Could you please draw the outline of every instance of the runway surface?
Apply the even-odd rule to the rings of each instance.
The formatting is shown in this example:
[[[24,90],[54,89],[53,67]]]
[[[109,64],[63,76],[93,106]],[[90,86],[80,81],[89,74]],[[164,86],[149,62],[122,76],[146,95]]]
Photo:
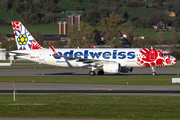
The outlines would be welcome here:
[[[0,76],[38,76],[45,75],[52,76],[71,75],[89,75],[89,73],[90,69],[82,68],[84,69],[76,68],[71,68],[65,69],[61,68],[59,69],[0,69]],[[110,74],[105,73],[105,75],[136,75],[151,75],[151,69],[149,68],[133,68],[133,72],[130,73]],[[157,75],[175,75],[180,74],[180,68],[156,68],[156,71]],[[96,72],[97,74],[97,71]]]
[[[22,93],[26,94],[31,93],[44,93],[42,94],[49,93],[65,93],[92,94],[111,94],[132,95],[163,95],[176,96],[180,96],[180,86],[161,86],[143,85],[105,85],[87,84],[64,84],[50,83],[1,83],[0,86],[0,93],[13,93],[14,89],[14,88],[13,84],[14,84],[16,89],[17,93]]]
[[[38,93],[69,93],[90,94],[112,94],[131,95],[165,95],[180,96],[180,86],[160,86],[132,85],[100,85],[80,84],[64,84],[38,83],[14,83],[16,87],[17,93],[26,93],[24,94],[31,93],[31,94]],[[78,76],[85,75],[89,76],[88,72],[89,73],[90,69],[77,69],[74,68],[70,69],[0,69],[0,76],[43,76],[41,75],[48,76],[65,76],[74,75]],[[151,75],[151,69],[149,68],[134,68],[134,71],[131,73],[111,74],[104,74],[107,75]],[[156,71],[157,75],[175,75],[180,74],[180,68],[157,68]],[[0,83],[0,93],[2,94],[6,93],[10,93],[14,90],[13,83]]]

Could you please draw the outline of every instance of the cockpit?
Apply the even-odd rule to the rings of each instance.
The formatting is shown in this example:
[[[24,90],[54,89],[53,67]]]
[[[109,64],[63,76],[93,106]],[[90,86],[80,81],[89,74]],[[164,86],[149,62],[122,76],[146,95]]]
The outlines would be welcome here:
[[[168,53],[162,53],[161,56],[170,56],[170,54]]]

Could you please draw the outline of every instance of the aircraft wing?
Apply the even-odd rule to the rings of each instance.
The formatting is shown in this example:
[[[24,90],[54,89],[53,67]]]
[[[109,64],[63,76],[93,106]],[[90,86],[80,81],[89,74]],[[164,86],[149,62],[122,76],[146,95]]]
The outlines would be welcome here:
[[[50,46],[51,48],[54,53],[55,56],[61,57],[68,58],[68,60],[77,60],[77,62],[90,63],[96,63],[97,64],[108,63],[106,62],[110,63],[114,63],[114,61],[108,61],[110,60],[106,61],[108,60],[102,60],[92,59],[78,58],[65,56],[61,55],[57,52],[55,50],[53,46],[51,44]]]

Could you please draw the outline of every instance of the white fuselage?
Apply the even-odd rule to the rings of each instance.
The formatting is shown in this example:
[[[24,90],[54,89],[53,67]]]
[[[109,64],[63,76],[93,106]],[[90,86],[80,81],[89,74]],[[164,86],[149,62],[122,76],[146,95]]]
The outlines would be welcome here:
[[[156,55],[154,54],[142,54],[142,52],[140,52],[140,48],[123,48],[115,49],[117,48],[103,49],[93,49],[89,48],[81,49],[73,49],[67,48],[69,49],[56,49],[56,50],[59,54],[63,56],[77,58],[77,59],[72,60],[68,60],[68,58],[60,57],[55,56],[52,50],[50,49],[29,50],[22,50],[10,51],[13,53],[18,53],[21,55],[17,55],[17,57],[31,61],[37,62],[39,63],[57,66],[64,67],[85,67],[88,65],[94,66],[98,61],[103,62],[109,62],[120,63],[121,66],[128,67],[148,67],[141,64],[145,58],[156,63],[156,58],[164,59],[164,61],[165,61],[165,57],[160,58],[158,54],[158,57],[153,57]],[[99,60],[95,62],[87,63],[79,62],[78,58],[81,58],[91,60]],[[164,62],[161,66],[165,66],[170,65],[172,64],[165,64],[166,62]],[[138,59],[141,58],[140,64],[138,64]],[[26,55],[23,54],[25,53]]]
[[[142,67],[137,64],[136,65],[137,57],[138,56],[142,56],[142,55],[139,51],[139,49],[118,49],[112,48],[114,49],[56,49],[57,52],[68,57],[72,57],[81,58],[98,60],[107,61],[107,62],[109,61],[119,63],[122,65],[120,66],[133,67]],[[83,65],[83,62],[77,62],[77,60],[70,60],[66,59],[63,57],[57,57],[52,54],[54,54],[51,49],[41,49],[39,50],[19,50],[13,51],[11,52],[26,53],[28,54],[26,55],[17,56],[17,57],[31,61],[51,65],[63,67],[84,67],[79,65]]]

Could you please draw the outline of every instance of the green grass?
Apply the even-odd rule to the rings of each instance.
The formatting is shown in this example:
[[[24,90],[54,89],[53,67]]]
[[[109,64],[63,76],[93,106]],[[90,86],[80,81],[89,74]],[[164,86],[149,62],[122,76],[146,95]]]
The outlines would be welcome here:
[[[128,81],[130,84],[131,85],[180,85],[180,84],[173,84],[172,82],[172,78],[179,78],[180,76],[174,75],[159,75],[155,76],[149,75],[120,75],[116,76],[112,75],[113,76],[109,75],[109,76],[72,76],[15,76],[1,76],[0,82],[12,82],[16,83],[17,82],[28,83],[32,83],[33,81],[33,80],[37,83],[59,83],[78,84],[102,84],[121,85],[126,85]]]
[[[29,32],[36,30],[40,33],[43,34],[56,34],[57,36],[58,32],[58,25],[56,24],[52,25],[48,24],[50,25],[26,25],[26,29],[27,28]]]
[[[40,34],[53,34],[57,35],[58,33],[58,25],[56,24],[52,25],[51,24],[47,25],[25,25],[26,29],[30,32],[37,30]],[[13,34],[13,31],[12,26],[1,26],[0,28],[0,32],[4,32],[3,31],[7,34]]]
[[[0,4],[0,18],[6,22],[8,21],[9,18],[10,20],[14,20],[14,21],[21,21],[21,19],[19,16],[16,12],[15,10],[12,10],[12,8],[8,9],[7,12],[4,12],[4,7],[2,6],[2,4]],[[13,14],[12,13],[13,13]],[[13,15],[13,16],[12,16]],[[12,31],[12,30],[11,31]]]
[[[132,16],[138,16],[136,17],[147,19],[152,13],[157,11],[157,9],[155,8],[149,8],[145,9],[144,7],[134,7],[136,8],[130,7],[125,7],[123,8],[128,11],[126,12],[131,15],[130,16],[134,15]]]
[[[50,24],[48,25],[25,25],[25,26],[29,32],[31,32],[35,30],[36,30],[41,34],[53,34],[57,35],[58,33],[58,25],[54,24],[55,25],[50,25]],[[148,36],[153,38],[157,38],[157,33],[152,31],[152,29],[148,28],[134,28],[133,31],[134,35],[140,34],[142,36]],[[13,34],[13,31],[11,26],[1,26],[0,28],[0,32],[4,32],[3,31],[7,34]],[[164,38],[166,39],[171,38],[172,32],[172,31],[170,32],[164,32]],[[93,29],[97,28],[93,26]],[[177,33],[180,35],[180,32]],[[97,29],[100,30],[102,29]]]
[[[25,26],[29,32],[31,32],[35,30],[36,30],[41,34],[53,34],[57,35],[58,33],[58,25],[54,24],[55,25],[48,24],[50,25],[25,25]],[[140,34],[142,36],[148,36],[153,38],[157,38],[157,33],[155,32],[153,32],[153,30],[149,28],[133,28],[133,31],[134,35]],[[3,31],[7,34],[13,34],[12,26],[1,26],[0,28],[0,32],[4,32]],[[172,32],[172,31],[168,32],[164,32],[164,38],[166,39],[171,38]],[[94,29],[97,27],[93,26],[91,27]],[[180,35],[180,32],[177,33]],[[99,29],[97,30],[101,30],[103,29]]]
[[[142,36],[146,36],[157,37],[157,33],[153,32],[153,30],[149,28],[133,28],[133,31],[134,35],[140,34]]]
[[[157,38],[157,32],[154,31],[150,28],[133,28],[133,31],[134,35],[140,34],[142,36],[148,36],[153,38]],[[163,33],[164,37],[164,39],[169,39],[170,37],[171,39],[172,31],[168,32],[165,32]],[[180,37],[180,32],[178,32],[178,33]]]
[[[16,100],[17,101],[13,102],[13,95],[4,95],[0,94],[0,117],[4,118],[8,117],[13,118],[74,118],[79,119],[77,118],[102,119],[180,119],[180,103],[179,101],[180,97],[172,96],[136,96],[114,95],[89,95],[67,94],[60,94],[32,95],[28,95],[16,94]],[[43,104],[45,105],[27,105],[27,101],[30,104]],[[10,104],[26,104],[24,105],[8,105]]]
[[[60,3],[61,6],[62,4],[63,8],[64,8],[68,11],[74,11],[74,7],[78,5],[81,5],[85,10],[86,12],[88,10],[88,6],[93,5],[97,5],[98,8],[100,5],[104,5],[105,3],[104,2],[102,3],[103,0],[98,0],[98,2],[96,3],[91,2],[88,0],[82,0],[84,1],[79,3],[77,0],[61,0]]]
[[[56,24],[51,24],[47,25],[25,25],[29,32],[36,30],[42,34],[58,34],[58,25]],[[64,8],[69,11],[73,11],[74,7],[74,6],[78,5],[82,5],[85,9],[87,11],[89,5],[93,5],[93,2],[88,1],[84,1],[80,3],[76,0],[61,0],[60,3],[63,7]],[[130,15],[131,14],[132,14],[141,18],[146,18],[152,13],[156,11],[158,11],[154,8],[150,8],[146,9],[142,8],[129,8],[125,6],[124,7]],[[18,14],[14,11],[13,12],[13,18],[12,15],[12,8],[8,9],[8,11],[6,12],[4,12],[4,8],[1,3],[0,6],[0,18],[6,21],[7,22],[9,18],[13,21],[13,20],[18,21],[22,21]],[[148,36],[153,38],[157,38],[157,33],[155,33],[149,28],[135,28],[133,29],[134,35],[140,34],[143,36]],[[13,34],[13,31],[11,26],[1,26],[0,28],[0,32],[4,32],[3,31],[7,34]],[[164,35],[165,39],[171,38],[171,36],[172,32],[165,32]],[[104,0],[99,0],[97,4],[96,2],[95,5],[99,6],[104,4],[106,3],[102,2]],[[93,26],[91,27],[94,29],[97,27]],[[99,29],[97,30],[101,30],[103,29]],[[179,34],[180,36],[180,31]]]

